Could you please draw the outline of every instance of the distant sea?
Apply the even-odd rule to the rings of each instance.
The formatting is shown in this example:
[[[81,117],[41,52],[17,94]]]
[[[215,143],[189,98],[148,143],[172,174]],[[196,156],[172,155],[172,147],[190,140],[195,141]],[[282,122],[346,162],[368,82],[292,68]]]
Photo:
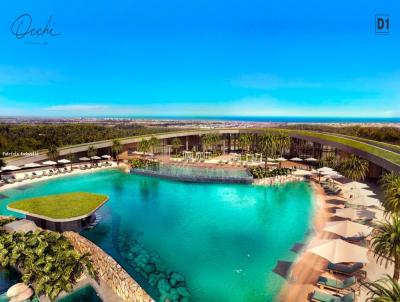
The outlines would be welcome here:
[[[279,116],[270,117],[266,116],[262,117],[258,117],[230,116],[113,116],[116,118],[148,119],[173,120],[198,120],[221,121],[255,122],[262,122],[285,123],[400,123],[400,117],[392,117],[388,118],[380,117],[289,117],[277,117]],[[114,118],[109,115],[108,118]]]

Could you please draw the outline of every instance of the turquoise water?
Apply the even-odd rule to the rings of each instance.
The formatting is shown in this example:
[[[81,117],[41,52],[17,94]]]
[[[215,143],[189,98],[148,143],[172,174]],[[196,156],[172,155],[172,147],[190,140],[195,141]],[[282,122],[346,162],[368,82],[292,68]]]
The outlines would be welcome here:
[[[291,250],[294,244],[302,242],[309,230],[313,208],[311,188],[305,183],[293,183],[281,186],[266,187],[232,184],[206,184],[177,182],[142,176],[125,174],[115,170],[110,170],[76,176],[70,176],[36,184],[23,190],[12,190],[1,192],[9,197],[0,201],[0,213],[10,213],[6,209],[6,203],[24,197],[64,192],[87,191],[106,194],[111,198],[99,212],[102,217],[99,224],[91,230],[85,231],[83,235],[95,242],[116,259],[154,298],[158,299],[160,292],[147,282],[148,276],[138,272],[137,258],[133,259],[130,250],[145,249],[152,258],[163,262],[168,274],[176,272],[185,277],[187,288],[191,295],[190,301],[211,302],[219,301],[236,302],[266,302],[275,300],[284,282],[282,269],[297,257]]]
[[[133,173],[144,175],[150,175],[169,178],[170,179],[178,179],[187,181],[202,182],[210,182],[239,183],[252,183],[253,177],[246,170],[242,169],[226,169],[206,168],[192,167],[172,165],[161,165],[158,167],[140,168],[134,168]]]
[[[62,298],[57,300],[59,302],[102,302],[102,301],[97,294],[95,290],[92,286],[88,285],[81,287],[72,293]]]
[[[186,166],[168,165],[161,165],[153,170],[163,173],[168,174],[174,176],[191,176],[210,177],[223,178],[227,177],[234,178],[247,178],[251,175],[245,171],[247,170],[235,169],[236,170],[230,169],[224,169],[206,168],[190,167]]]

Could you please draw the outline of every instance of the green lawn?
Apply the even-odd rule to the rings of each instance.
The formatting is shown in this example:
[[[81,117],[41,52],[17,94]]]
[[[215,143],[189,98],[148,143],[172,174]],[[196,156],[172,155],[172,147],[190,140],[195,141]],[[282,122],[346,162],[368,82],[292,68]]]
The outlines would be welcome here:
[[[73,193],[57,194],[25,199],[14,202],[8,205],[9,210],[19,210],[30,213],[55,219],[64,219],[82,216],[91,213],[105,202],[109,198],[105,195],[95,194],[84,192],[75,192]]]

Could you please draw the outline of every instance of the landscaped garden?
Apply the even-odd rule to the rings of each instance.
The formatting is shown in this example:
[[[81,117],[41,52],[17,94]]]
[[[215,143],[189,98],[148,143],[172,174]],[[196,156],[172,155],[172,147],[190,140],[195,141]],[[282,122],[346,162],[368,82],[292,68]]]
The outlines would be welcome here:
[[[84,216],[93,212],[109,199],[106,195],[83,192],[74,192],[72,193],[65,193],[24,199],[12,203],[8,205],[8,209],[27,214],[31,214],[56,219],[65,219]]]
[[[7,232],[0,230],[0,263],[3,268],[17,268],[22,274],[21,280],[26,284],[31,284],[37,296],[43,294],[54,301],[62,291],[70,292],[76,282],[81,276],[85,272],[91,276],[95,275],[90,259],[88,254],[78,254],[68,240],[59,233],[55,232],[38,230],[38,231],[25,233],[19,232]]]

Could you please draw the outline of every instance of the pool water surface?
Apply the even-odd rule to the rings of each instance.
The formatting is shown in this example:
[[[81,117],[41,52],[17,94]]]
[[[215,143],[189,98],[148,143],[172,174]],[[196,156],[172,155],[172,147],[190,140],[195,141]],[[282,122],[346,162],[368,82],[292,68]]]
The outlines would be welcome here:
[[[51,180],[33,185],[21,191],[16,189],[2,192],[8,197],[0,200],[0,214],[11,214],[6,208],[6,204],[21,198],[66,192],[83,191],[106,194],[111,199],[99,210],[100,222],[93,229],[85,231],[81,234],[96,243],[119,262],[155,300],[167,297],[172,301],[219,302],[260,302],[275,301],[285,281],[285,272],[282,267],[287,267],[298,255],[292,251],[294,245],[304,241],[310,229],[314,211],[312,190],[307,183],[301,182],[269,187],[240,184],[220,184],[186,183],[123,173],[117,170],[108,170]]]

